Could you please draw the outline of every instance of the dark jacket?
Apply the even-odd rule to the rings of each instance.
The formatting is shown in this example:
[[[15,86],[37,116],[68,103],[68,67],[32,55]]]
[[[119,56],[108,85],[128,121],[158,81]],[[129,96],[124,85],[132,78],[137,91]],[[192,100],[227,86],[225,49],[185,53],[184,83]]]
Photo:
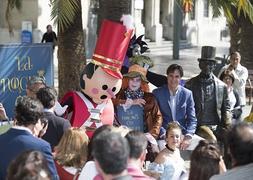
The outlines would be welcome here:
[[[70,122],[67,120],[63,118],[59,117],[54,114],[50,112],[44,112],[44,116],[47,120],[48,118],[48,127],[46,132],[43,136],[43,137],[41,138],[50,143],[52,150],[54,150],[54,147],[58,144],[60,140],[63,135],[64,131],[71,127]]]
[[[54,43],[54,41],[57,41],[57,37],[55,32],[53,31],[49,33],[48,32],[44,33],[42,38],[41,42],[42,44],[45,40],[45,42],[50,42]]]
[[[146,102],[145,106],[144,107],[144,116],[145,122],[147,125],[148,132],[155,138],[159,138],[158,137],[160,130],[160,128],[162,124],[162,117],[159,107],[155,98],[153,94],[144,92],[144,98],[143,98]],[[114,107],[115,107],[126,102],[126,98],[124,92],[124,90],[122,90],[116,95],[116,99],[113,99],[113,101]],[[117,110],[117,108],[115,108],[115,113]],[[116,118],[117,120],[117,117]]]
[[[236,100],[236,104],[234,106],[232,110],[232,118],[238,121],[242,120],[241,119],[242,110],[241,105],[239,94],[234,90],[233,91],[233,92],[235,96]]]
[[[214,79],[215,89],[215,94],[216,96],[214,97],[216,101],[216,108],[217,114],[219,118],[219,122],[217,125],[221,126],[219,127],[227,128],[231,123],[231,116],[230,107],[227,89],[226,85],[223,82],[213,75],[212,74],[213,81]],[[191,90],[193,94],[193,98],[195,102],[195,108],[198,121],[200,116],[201,118],[202,106],[203,108],[202,103],[201,96],[199,93],[201,86],[201,78],[199,74],[198,76],[191,78],[187,83],[186,81],[185,87]]]
[[[1,156],[0,165],[0,178],[1,180],[5,179],[7,173],[7,169],[11,161],[13,160],[21,153],[28,150],[36,150],[42,152],[44,156],[47,161],[49,169],[51,173],[54,178],[52,179],[58,179],[58,175],[56,169],[53,158],[50,145],[45,141],[39,138],[35,137],[29,132],[25,130],[21,130],[12,128],[5,133],[1,135],[0,136],[0,152]]]

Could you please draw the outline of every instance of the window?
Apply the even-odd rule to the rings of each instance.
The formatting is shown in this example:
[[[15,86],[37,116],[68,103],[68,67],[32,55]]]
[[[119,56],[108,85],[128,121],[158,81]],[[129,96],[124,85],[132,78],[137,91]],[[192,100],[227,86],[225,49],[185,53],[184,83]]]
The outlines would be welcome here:
[[[204,17],[209,17],[209,0],[203,0],[204,5],[204,9],[203,13]]]

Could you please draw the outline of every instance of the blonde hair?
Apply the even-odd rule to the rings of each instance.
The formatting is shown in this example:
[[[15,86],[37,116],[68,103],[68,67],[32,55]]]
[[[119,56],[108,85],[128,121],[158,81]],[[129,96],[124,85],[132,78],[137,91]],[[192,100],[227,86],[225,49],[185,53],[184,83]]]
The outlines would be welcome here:
[[[85,129],[73,127],[64,132],[64,133],[59,143],[55,148],[56,156],[55,154],[55,159],[60,165],[65,166],[78,168],[82,168],[83,166],[87,160],[88,152],[88,147],[89,139],[85,132]]]
[[[179,129],[182,134],[182,132],[181,127],[180,127],[178,122],[174,121],[169,123],[168,124],[166,131],[166,137],[167,137],[169,132],[174,129]]]

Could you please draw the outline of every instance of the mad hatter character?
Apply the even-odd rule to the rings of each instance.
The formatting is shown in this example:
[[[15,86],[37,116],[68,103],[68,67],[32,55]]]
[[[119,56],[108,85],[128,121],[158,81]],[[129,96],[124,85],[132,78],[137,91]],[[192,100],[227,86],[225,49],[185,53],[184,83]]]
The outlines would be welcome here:
[[[134,129],[141,131],[145,133],[150,133],[154,138],[158,137],[162,123],[162,118],[160,110],[156,100],[153,94],[149,92],[148,82],[146,78],[147,69],[153,66],[153,63],[149,57],[142,55],[132,57],[129,63],[133,64],[129,67],[128,73],[124,75],[123,81],[122,88],[113,101],[115,107],[116,113],[116,118],[120,124],[128,127]]]
[[[146,156],[146,160],[153,162],[158,152],[157,144],[155,139],[158,137],[162,123],[162,116],[157,102],[153,94],[149,92],[149,87],[148,82],[146,78],[147,69],[153,65],[153,63],[149,57],[142,55],[136,55],[138,56],[133,56],[130,60],[131,65],[127,74],[125,74],[123,79],[122,88],[113,101],[116,113],[116,120],[120,125],[124,125],[132,129],[136,129],[145,133],[149,142],[147,148],[148,152]]]
[[[80,80],[81,92],[73,91],[69,92],[62,98],[62,105],[68,105],[67,114],[73,127],[85,127],[88,136],[91,137],[94,130],[103,124],[113,124],[114,114],[113,104],[111,100],[120,90],[122,82],[122,75],[120,71],[127,49],[133,31],[132,29],[128,29],[122,24],[114,22],[105,19],[102,24],[99,36],[91,62],[85,67],[81,75]]]

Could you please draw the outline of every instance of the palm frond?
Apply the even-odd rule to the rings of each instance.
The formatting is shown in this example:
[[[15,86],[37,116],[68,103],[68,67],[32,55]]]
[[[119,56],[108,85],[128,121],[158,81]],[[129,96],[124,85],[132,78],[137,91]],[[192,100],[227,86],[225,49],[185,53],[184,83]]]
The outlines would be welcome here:
[[[250,0],[244,0],[245,2],[244,3],[242,8],[241,6],[241,10],[242,10],[245,17],[247,16],[253,24],[253,6]],[[238,12],[237,10],[238,16],[240,15],[239,8],[238,6]],[[243,0],[239,0],[239,1],[243,1]]]
[[[222,10],[220,5],[216,3],[218,2],[215,0],[214,1],[210,1],[210,6],[212,7],[213,13],[213,17],[217,17],[221,16],[221,10]]]
[[[241,14],[242,12],[245,17],[246,17],[247,15],[253,24],[253,8],[252,4],[250,0],[210,0],[210,4],[213,10],[213,16],[216,17],[220,16],[222,12],[223,12],[229,23],[233,23],[235,18],[231,12],[231,9],[235,7],[237,10],[237,16],[239,17]]]
[[[237,9],[237,15],[239,16],[242,11],[245,17],[247,17],[245,16],[249,17],[250,20],[253,24],[253,8],[252,4],[250,0],[238,0]]]
[[[238,7],[237,10],[238,16],[240,14],[241,10],[243,11],[244,15],[245,16],[246,16],[246,12],[247,6],[248,5],[247,0],[238,0],[237,7]]]
[[[231,12],[231,8],[233,7],[226,6],[221,7],[223,8],[223,10],[224,14],[227,19],[228,22],[232,24],[233,23],[234,23],[235,18]]]
[[[80,8],[78,5],[77,0],[51,0],[52,11],[51,12],[51,19],[54,20],[54,24],[58,25],[58,30],[60,31],[64,31],[64,29],[70,26],[73,22],[76,14]]]

